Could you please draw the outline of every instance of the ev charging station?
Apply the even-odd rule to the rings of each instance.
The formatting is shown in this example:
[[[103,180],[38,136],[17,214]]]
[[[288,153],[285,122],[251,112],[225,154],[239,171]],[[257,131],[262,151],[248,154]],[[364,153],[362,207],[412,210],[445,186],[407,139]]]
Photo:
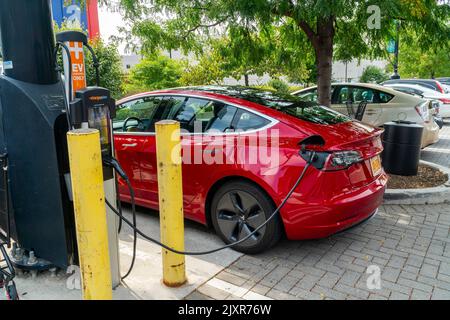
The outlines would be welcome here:
[[[81,33],[73,32],[58,34],[56,45],[53,30],[50,0],[0,0],[0,30],[5,74],[0,77],[0,151],[5,182],[0,189],[0,206],[5,209],[0,211],[0,244],[3,238],[6,244],[13,238],[14,244],[10,254],[12,262],[16,268],[35,272],[55,267],[64,268],[78,263],[78,258],[66,133],[73,128],[94,128],[100,131],[102,151],[102,156],[108,157],[114,155],[111,120],[115,113],[115,103],[108,90],[98,87],[86,87],[84,51],[88,39]],[[117,286],[120,282],[118,242],[118,219],[111,210],[107,208],[109,244],[113,287]],[[105,196],[112,204],[117,202],[114,172],[111,168],[104,167],[104,178]],[[62,48],[64,53],[64,82],[56,70],[57,47]]]

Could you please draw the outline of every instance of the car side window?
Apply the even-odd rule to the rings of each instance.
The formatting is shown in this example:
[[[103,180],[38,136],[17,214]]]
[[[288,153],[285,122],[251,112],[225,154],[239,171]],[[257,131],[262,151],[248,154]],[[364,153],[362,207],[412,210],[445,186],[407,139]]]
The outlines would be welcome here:
[[[299,98],[305,101],[316,102],[318,101],[318,93],[317,89],[311,89],[313,90],[309,90],[299,93],[298,96]]]
[[[161,102],[161,97],[145,97],[129,101],[117,106],[117,110],[116,117],[113,122],[114,132],[124,132],[148,132],[151,127],[152,120],[157,109]]]
[[[340,87],[339,90],[337,97],[337,104],[344,104],[349,101],[351,100],[350,89],[349,87]]]
[[[224,132],[231,128],[232,130],[231,124],[237,111],[236,107],[226,105],[222,103],[205,99],[193,98],[189,98],[177,107],[171,109],[177,109],[175,110],[171,110],[169,118],[180,122],[181,128],[191,133],[220,132]]]
[[[161,120],[166,120],[168,119],[173,120],[175,116],[183,106],[187,99],[186,97],[176,96],[165,96],[163,100],[161,105],[162,105],[163,114],[161,116]]]
[[[224,132],[235,129],[232,126],[232,122],[237,112],[237,108],[232,106],[220,104],[216,104],[214,107],[214,113],[213,117],[209,119],[205,129],[206,132]]]
[[[374,103],[376,99],[374,90],[373,90],[369,88],[358,87],[354,87],[353,89],[352,87],[352,102],[357,103],[357,104],[363,101],[365,101],[369,103]]]
[[[378,103],[383,104],[390,102],[394,97],[393,95],[385,92],[380,91],[376,91],[378,95]]]
[[[235,121],[235,125],[234,126],[235,130],[240,131],[246,131],[259,129],[264,127],[270,123],[270,121],[249,111],[241,110],[239,112]]]

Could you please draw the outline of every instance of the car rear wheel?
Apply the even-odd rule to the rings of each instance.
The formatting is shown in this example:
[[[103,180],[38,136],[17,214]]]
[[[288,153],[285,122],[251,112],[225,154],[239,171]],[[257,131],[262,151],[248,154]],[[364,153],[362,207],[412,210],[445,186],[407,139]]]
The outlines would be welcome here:
[[[269,218],[276,209],[270,198],[258,187],[248,182],[242,181],[235,181],[224,184],[214,195],[211,206],[211,218],[215,231],[223,240],[227,244],[233,243],[243,239],[249,235]],[[278,242],[282,234],[282,227],[279,215],[278,215],[247,240],[240,244],[233,247],[237,251],[253,254],[267,250]]]

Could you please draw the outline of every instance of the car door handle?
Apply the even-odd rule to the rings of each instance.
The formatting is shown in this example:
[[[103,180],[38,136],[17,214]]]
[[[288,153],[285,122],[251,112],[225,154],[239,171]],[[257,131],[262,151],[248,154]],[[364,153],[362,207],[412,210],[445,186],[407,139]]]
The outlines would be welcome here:
[[[137,145],[137,143],[132,143],[134,144],[122,144],[122,147],[136,147]]]

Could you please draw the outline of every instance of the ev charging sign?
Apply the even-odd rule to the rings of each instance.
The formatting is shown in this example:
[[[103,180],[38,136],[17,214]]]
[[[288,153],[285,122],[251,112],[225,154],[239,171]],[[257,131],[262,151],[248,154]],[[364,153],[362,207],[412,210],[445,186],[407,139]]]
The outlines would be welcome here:
[[[86,87],[87,86],[85,65],[84,46],[82,42],[77,42],[70,41],[64,43],[68,48],[70,52],[71,61],[71,66],[69,66],[69,60],[65,51],[63,57],[64,66],[64,70],[71,70],[71,75],[72,89],[73,97],[67,97],[69,102],[74,98],[75,92]],[[66,92],[69,93],[69,83],[70,82],[66,81]]]

